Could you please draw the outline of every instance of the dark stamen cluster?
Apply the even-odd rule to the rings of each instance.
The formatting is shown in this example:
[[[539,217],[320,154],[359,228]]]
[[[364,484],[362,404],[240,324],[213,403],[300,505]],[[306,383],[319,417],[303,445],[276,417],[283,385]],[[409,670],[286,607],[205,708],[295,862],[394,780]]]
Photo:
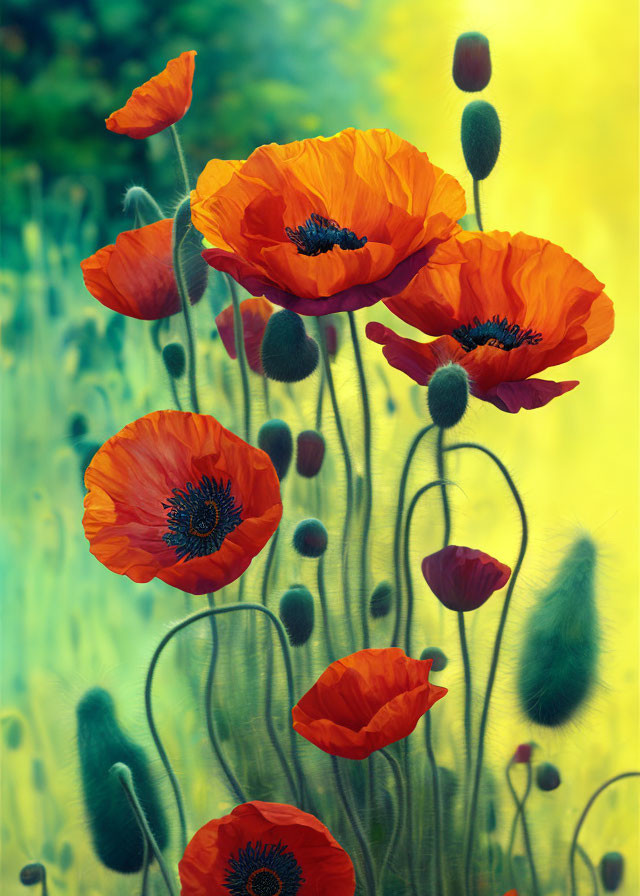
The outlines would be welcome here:
[[[300,868],[293,853],[286,851],[287,847],[280,843],[263,845],[259,840],[254,846],[250,841],[244,849],[239,850],[237,858],[230,856],[228,864],[228,870],[223,884],[232,896],[296,896],[305,881]]]
[[[296,245],[298,253],[309,256],[314,256],[328,252],[336,245],[343,250],[353,250],[361,248],[367,243],[367,237],[358,238],[355,233],[345,228],[341,228],[337,222],[312,213],[305,223],[295,228],[286,227],[285,231],[289,239]]]
[[[469,352],[482,345],[488,345],[500,348],[507,352],[524,344],[537,345],[543,338],[541,332],[536,332],[529,328],[525,330],[516,324],[510,324],[507,318],[501,318],[496,314],[489,320],[482,323],[478,317],[474,317],[472,324],[464,325],[457,328],[451,334],[461,345],[465,351]]]
[[[178,559],[189,560],[196,557],[209,555],[219,550],[226,536],[240,524],[242,507],[237,505],[231,493],[231,482],[219,483],[205,475],[195,487],[190,481],[186,485],[185,490],[173,489],[173,496],[162,506],[168,510],[167,521],[169,531],[162,538],[167,544],[175,547]]]

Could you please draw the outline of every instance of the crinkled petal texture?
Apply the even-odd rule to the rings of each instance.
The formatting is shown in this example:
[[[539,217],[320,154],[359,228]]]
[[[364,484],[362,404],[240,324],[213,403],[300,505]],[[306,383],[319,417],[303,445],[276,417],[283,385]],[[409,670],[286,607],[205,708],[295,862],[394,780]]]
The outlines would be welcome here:
[[[158,133],[182,119],[189,108],[192,100],[192,85],[194,73],[196,50],[182,52],[179,57],[170,60],[163,71],[135,89],[124,107],[112,113],[106,121],[106,127],[111,131],[137,139],[142,139]]]
[[[155,577],[192,594],[214,592],[238,578],[262,549],[276,529],[283,514],[278,478],[271,461],[266,453],[246,443],[210,416],[170,410],[153,412],[126,426],[102,446],[93,458],[85,474],[86,495],[83,523],[91,552],[108,568],[137,582],[146,582]],[[167,544],[162,537],[168,533],[167,503],[177,489],[184,491],[188,482],[196,486],[205,476],[219,483],[231,482],[231,494],[236,506],[241,506],[241,521],[224,539],[220,548],[209,555],[179,561],[175,546]]]
[[[464,191],[455,179],[430,163],[427,155],[386,129],[362,131],[350,128],[330,138],[319,137],[283,145],[271,144],[257,148],[246,161],[211,160],[205,168],[191,197],[192,224],[215,246],[202,254],[211,266],[230,274],[253,295],[264,295],[271,301],[302,314],[322,314],[366,306],[399,292],[431,257],[437,245],[459,229],[456,220],[465,213]],[[318,255],[302,255],[287,235],[286,228],[297,231],[314,213],[368,240],[361,248],[344,250],[336,246]]]
[[[138,229],[121,233],[117,236],[115,245],[106,246],[90,257],[80,262],[86,287],[97,300],[112,310],[137,319],[156,320],[178,312],[181,304],[172,264],[172,219],[164,219]]]
[[[230,867],[230,859],[237,859],[240,851],[245,850],[249,844],[267,846],[282,844],[287,853],[292,854],[302,873],[303,881],[297,892],[298,896],[316,896],[321,893],[336,896],[353,896],[355,889],[355,876],[351,859],[325,826],[315,817],[290,805],[257,801],[238,805],[229,815],[205,824],[192,838],[179,865],[181,896],[228,896],[229,891],[223,883]]]
[[[374,322],[367,327],[368,338],[383,345],[386,359],[421,384],[427,384],[435,368],[450,361],[463,365],[470,375],[472,394],[510,412],[540,406],[577,385],[576,380],[557,383],[529,377],[594,349],[612,334],[614,322],[613,306],[600,283],[586,268],[555,244],[523,234],[460,232],[435,252],[431,264],[423,268],[404,292],[384,302],[396,316],[425,333],[440,338],[426,344],[398,336],[389,328]],[[467,352],[452,334],[459,328],[489,321],[495,317],[541,336],[535,345],[526,341],[508,350],[489,344],[481,344]],[[460,254],[464,261],[454,260]]]
[[[511,574],[511,568],[481,551],[461,546],[450,545],[423,559],[422,572],[430,588],[443,605],[451,610],[462,612],[473,610],[484,604],[493,593],[505,586]]]
[[[425,712],[447,693],[447,689],[431,684],[428,679],[432,660],[416,660],[406,656],[400,648],[363,649],[332,663],[292,710],[293,726],[302,736],[329,754],[352,759],[364,759],[373,752],[409,735]]]
[[[245,350],[249,366],[256,373],[263,374],[263,370],[260,351],[264,334],[268,320],[273,312],[273,306],[264,297],[245,299],[240,304]],[[219,334],[229,357],[233,359],[237,357],[235,345],[233,307],[229,306],[220,313],[215,319]]]

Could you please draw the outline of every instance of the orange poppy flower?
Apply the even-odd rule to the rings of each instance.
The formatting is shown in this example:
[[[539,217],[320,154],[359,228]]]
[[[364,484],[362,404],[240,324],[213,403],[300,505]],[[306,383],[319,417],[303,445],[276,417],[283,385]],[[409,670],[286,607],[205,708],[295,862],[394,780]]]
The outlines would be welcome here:
[[[403,338],[381,323],[369,323],[366,336],[385,347],[383,352],[389,363],[407,374],[420,384],[425,386],[436,368],[451,361],[460,364],[468,371],[472,394],[510,413],[538,407],[578,385],[577,381],[556,382],[529,378],[551,366],[561,364],[600,345],[612,334],[614,320],[612,301],[603,293],[603,285],[586,268],[555,244],[523,234],[461,232],[434,254],[434,263],[423,269],[404,292],[384,302],[395,315],[425,333],[441,338],[426,344]],[[461,252],[464,262],[454,261]],[[442,263],[448,255],[451,263]]]
[[[249,366],[255,372],[262,375],[263,371],[260,350],[267,323],[273,311],[272,306],[264,297],[243,300],[240,304],[245,350]],[[215,321],[223,344],[230,358],[237,358],[235,346],[233,306],[229,306],[216,316]]]
[[[274,533],[283,513],[277,474],[267,454],[243,441],[210,416],[176,411],[155,411],[127,425],[96,452],[85,473],[84,529],[92,553],[108,568],[137,582],[146,582],[155,577],[194,595],[218,590],[240,576]]]
[[[173,270],[172,253],[172,219],[164,219],[137,229],[123,232],[119,234],[114,245],[108,245],[80,263],[85,285],[94,298],[112,310],[136,319],[155,320],[169,316],[181,310],[181,302]],[[191,292],[191,303],[195,304],[202,296],[204,285],[203,289]]]
[[[431,684],[428,679],[432,659],[418,660],[406,656],[400,648],[362,649],[331,664],[307,693],[300,699],[292,711],[294,729],[312,743],[331,755],[363,760],[373,752],[408,736],[426,711],[447,693],[447,689]]]
[[[192,99],[192,84],[194,73],[196,50],[182,52],[179,57],[170,60],[163,71],[135,89],[124,107],[112,113],[106,120],[106,127],[111,131],[137,139],[142,139],[160,132],[183,118],[190,106]]]
[[[330,138],[319,137],[283,145],[272,144],[256,149],[246,161],[211,160],[199,178],[190,200],[193,225],[215,246],[202,254],[210,265],[233,276],[247,291],[302,314],[317,315],[367,306],[399,292],[429,260],[436,246],[458,229],[457,220],[465,211],[464,191],[455,179],[430,163],[427,155],[386,129],[362,131],[350,128]]]
[[[179,864],[181,896],[210,896],[217,893],[233,896],[312,896],[330,893],[334,896],[353,896],[355,889],[355,876],[351,859],[325,826],[317,818],[290,805],[257,801],[238,805],[229,815],[206,823],[191,839]]]

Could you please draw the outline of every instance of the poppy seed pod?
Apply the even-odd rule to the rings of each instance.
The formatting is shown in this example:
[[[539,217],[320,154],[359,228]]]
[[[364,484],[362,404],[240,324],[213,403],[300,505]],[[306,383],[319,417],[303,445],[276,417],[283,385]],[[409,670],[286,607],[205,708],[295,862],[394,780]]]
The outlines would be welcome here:
[[[84,800],[95,851],[106,867],[121,873],[134,873],[142,868],[144,857],[144,842],[136,818],[118,781],[109,771],[115,763],[124,763],[130,768],[137,796],[160,849],[165,849],[168,839],[167,824],[145,752],[124,734],[116,721],[114,704],[109,692],[97,687],[86,692],[77,707],[78,747]]]
[[[294,532],[293,541],[294,547],[299,554],[305,557],[314,558],[320,558],[327,548],[328,540],[328,534],[326,528],[319,520],[311,518],[301,521],[297,526]]]
[[[553,727],[561,725],[571,718],[589,695],[595,685],[599,640],[599,634],[594,585],[596,550],[592,540],[586,536],[576,541],[561,564],[553,580],[540,596],[526,623],[524,639],[520,656],[517,687],[521,707],[529,719],[538,724]]]
[[[436,369],[429,382],[427,393],[427,401],[429,412],[434,423],[441,428],[449,428],[457,424],[463,417],[467,407],[469,392],[469,380],[468,375],[464,368],[457,364],[450,363]]]
[[[477,32],[467,32],[460,35],[457,39],[454,51],[453,64],[453,79],[457,87],[465,92],[473,92],[480,91],[486,87],[491,77],[491,62],[489,46],[489,42],[484,34]]]
[[[279,606],[279,616],[285,627],[292,647],[302,646],[307,642],[313,630],[314,624],[314,605],[313,598],[309,590],[304,585],[297,585],[291,587],[281,598]]]
[[[302,317],[286,308],[271,315],[265,329],[261,350],[262,365],[266,376],[273,380],[285,382],[297,382],[303,380],[313,372],[318,364],[319,350],[317,343],[307,335]]]
[[[275,468],[279,479],[282,480],[288,471],[291,462],[293,451],[293,441],[291,431],[287,423],[281,419],[275,418],[264,423],[258,433],[258,446],[268,454]]]
[[[539,764],[536,770],[536,783],[539,789],[543,791],[550,791],[554,790],[560,785],[561,781],[559,770],[552,764],[548,762],[544,762]]]
[[[178,379],[183,376],[186,366],[186,358],[183,346],[180,343],[174,342],[165,345],[162,351],[162,357],[168,374],[174,379]]]
[[[300,433],[297,438],[297,446],[296,467],[298,474],[307,478],[312,478],[318,474],[322,466],[325,452],[325,441],[323,436],[314,430],[307,430]]]
[[[375,588],[370,598],[370,613],[373,618],[381,618],[387,616],[391,610],[393,590],[389,582],[383,580]]]
[[[603,887],[607,892],[615,892],[619,887],[622,881],[624,872],[624,857],[619,852],[613,851],[604,855],[601,860],[599,868]]]
[[[461,125],[461,142],[466,165],[474,180],[483,180],[490,174],[494,167],[499,154],[501,142],[501,128],[497,112],[493,105],[483,100],[477,100],[468,104],[463,111]]]
[[[448,659],[442,650],[436,647],[428,647],[423,650],[420,657],[421,660],[431,659],[432,661],[431,672],[438,672],[444,670],[448,663]]]
[[[21,870],[19,877],[21,883],[26,886],[33,886],[39,883],[46,884],[46,871],[44,865],[38,862],[26,864]]]

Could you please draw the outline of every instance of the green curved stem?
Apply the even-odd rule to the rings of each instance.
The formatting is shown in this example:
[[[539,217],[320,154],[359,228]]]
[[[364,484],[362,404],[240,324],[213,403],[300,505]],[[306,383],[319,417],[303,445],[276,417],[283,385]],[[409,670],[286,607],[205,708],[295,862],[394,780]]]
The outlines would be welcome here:
[[[599,896],[599,888],[596,870],[587,853],[578,843],[576,846],[576,850],[582,859],[590,874],[593,886],[593,896]]]
[[[436,896],[445,896],[444,855],[442,808],[442,801],[438,768],[433,747],[431,719],[429,711],[425,715],[425,746],[431,770],[432,782],[435,838],[436,884]]]
[[[184,182],[186,193],[189,193],[191,189],[190,184],[190,179],[183,150],[181,141],[175,124],[170,126],[169,130],[179,162]]]
[[[588,801],[579,819],[575,829],[570,848],[569,856],[569,860],[571,883],[571,896],[576,896],[577,892],[577,885],[575,871],[575,854],[577,847],[577,843],[581,828],[594,802],[601,793],[610,786],[618,781],[631,777],[640,777],[640,771],[634,771],[619,774],[605,781],[592,795]]]
[[[332,641],[326,591],[324,577],[324,566],[325,554],[318,559],[317,574],[317,585],[323,620],[323,625],[328,658],[330,663],[334,662],[336,656]]]
[[[481,214],[480,200],[479,193],[479,182],[477,179],[473,179],[473,191],[474,205],[475,215],[479,231],[482,231],[483,229]]]
[[[381,865],[378,881],[379,892],[384,893],[383,881],[385,872],[389,859],[393,854],[400,839],[401,834],[407,822],[408,807],[407,800],[407,789],[401,767],[397,759],[386,748],[381,748],[378,752],[385,758],[391,767],[395,782],[397,797],[397,809],[394,824],[388,846]]]
[[[172,395],[175,405],[178,410],[182,411],[181,403],[177,392],[177,388],[175,378],[169,375],[170,382]]]
[[[235,282],[232,277],[228,275],[227,280],[232,300],[233,310],[233,319],[235,350],[240,366],[244,405],[244,423],[245,441],[250,443],[251,427],[251,399],[248,372],[248,366],[245,347],[243,324],[238,293]]]
[[[109,773],[115,776],[121,785],[144,838],[148,843],[155,857],[170,895],[176,896],[174,886],[160,850],[154,837],[135,792],[131,771],[125,763],[117,762],[110,768]]]
[[[143,863],[140,896],[147,896],[148,892],[149,872],[151,857],[151,853],[147,839],[145,836],[143,839],[144,846]]]
[[[530,761],[526,763],[527,769],[527,777],[525,791],[521,800],[518,796],[511,778],[511,770],[514,764],[512,759],[507,765],[506,770],[507,782],[516,806],[516,813],[513,822],[509,846],[508,859],[510,869],[513,876],[512,859],[512,852],[518,818],[519,816],[521,823],[524,843],[532,879],[533,896],[540,896],[540,890],[526,818],[525,804],[531,790],[532,782],[532,774]]]
[[[368,617],[368,596],[369,592],[368,583],[369,576],[368,557],[368,545],[371,522],[373,500],[371,442],[371,417],[369,399],[354,315],[353,311],[348,311],[348,317],[356,364],[358,372],[363,413],[364,445],[364,504],[360,570],[360,606],[364,648],[370,647]]]
[[[399,488],[394,532],[393,553],[393,563],[395,575],[395,620],[391,646],[398,646],[400,635],[402,604],[401,550],[402,521],[404,513],[404,502],[407,484],[411,463],[418,447],[423,437],[434,428],[434,424],[429,424],[421,429],[416,435],[411,445],[403,467]]]
[[[346,500],[342,539],[342,582],[345,613],[352,649],[355,650],[356,644],[355,631],[351,611],[349,573],[349,550],[351,521],[353,509],[353,471],[349,448],[342,422],[327,350],[324,330],[319,317],[316,321],[318,337],[326,380],[329,391],[337,430],[344,460],[346,483]]]
[[[508,471],[496,455],[488,449],[476,443],[458,443],[444,448],[445,452],[466,449],[472,449],[480,451],[492,459],[504,477],[511,491],[520,514],[522,530],[521,546],[515,566],[509,582],[495,639],[479,727],[476,757],[468,818],[467,833],[465,845],[465,886],[467,894],[471,892],[470,888],[471,868],[473,853],[473,842],[484,751],[484,741],[488,719],[491,697],[497,669],[501,644],[511,599],[526,552],[528,540],[528,527],[525,509],[518,491]]]
[[[364,864],[367,892],[368,896],[378,896],[378,890],[376,883],[373,860],[370,848],[357,814],[354,810],[348,797],[345,788],[337,758],[331,754],[331,760],[337,788],[348,819],[351,825],[360,847]]]
[[[184,319],[187,339],[188,372],[192,410],[199,414],[199,408],[196,381],[196,360],[195,343],[191,318],[189,297],[187,281],[182,262],[182,248],[190,230],[191,224],[184,228],[182,235],[178,240],[178,232],[177,222],[179,217],[183,212],[184,205],[189,201],[187,197],[180,206],[174,219],[172,246],[173,267]]]

